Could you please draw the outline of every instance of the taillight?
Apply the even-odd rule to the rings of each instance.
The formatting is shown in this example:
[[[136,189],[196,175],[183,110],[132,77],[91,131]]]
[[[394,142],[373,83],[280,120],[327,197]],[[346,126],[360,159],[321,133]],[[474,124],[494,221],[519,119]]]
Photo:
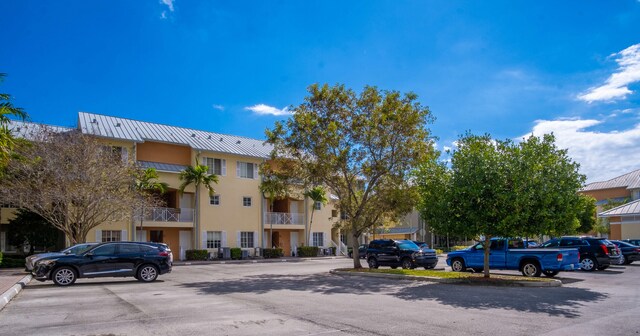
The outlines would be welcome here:
[[[640,248],[636,248],[635,250],[636,252],[640,252]]]
[[[557,256],[557,261],[560,262],[563,260],[563,255],[560,253],[558,253]]]
[[[607,254],[608,256],[609,252],[607,248],[606,245],[602,244],[600,245],[605,254]]]
[[[578,251],[578,260],[580,260],[580,253]]]
[[[167,257],[169,256],[168,252],[164,251],[163,251],[159,253],[160,256]]]

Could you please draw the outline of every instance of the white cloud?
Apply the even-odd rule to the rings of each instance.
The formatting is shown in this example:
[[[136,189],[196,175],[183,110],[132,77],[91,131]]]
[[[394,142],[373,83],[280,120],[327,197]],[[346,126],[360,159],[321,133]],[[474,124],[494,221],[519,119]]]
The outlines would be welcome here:
[[[212,107],[212,108],[220,111],[224,111],[225,107],[222,105],[217,104],[213,104]]]
[[[617,72],[610,75],[605,84],[598,87],[591,88],[586,92],[578,96],[578,99],[591,103],[595,101],[611,101],[619,99],[625,99],[627,95],[634,93],[629,89],[628,85],[636,82],[640,82],[640,44],[636,44],[610,56],[615,57],[619,67]]]
[[[161,3],[167,6],[168,6],[169,11],[173,12],[174,10],[173,2],[176,0],[161,0]]]
[[[604,124],[603,120],[564,119],[566,120],[538,120],[531,133],[522,137],[531,135],[540,136],[544,134],[555,133],[557,147],[568,150],[568,155],[581,165],[580,171],[587,176],[588,182],[603,181],[619,176],[640,168],[640,123],[629,129],[620,131],[600,132],[588,130],[589,127]]]
[[[259,115],[266,115],[281,116],[290,115],[293,113],[289,111],[287,107],[280,109],[263,104],[258,104],[253,106],[247,107],[245,107],[245,110],[249,110]]]

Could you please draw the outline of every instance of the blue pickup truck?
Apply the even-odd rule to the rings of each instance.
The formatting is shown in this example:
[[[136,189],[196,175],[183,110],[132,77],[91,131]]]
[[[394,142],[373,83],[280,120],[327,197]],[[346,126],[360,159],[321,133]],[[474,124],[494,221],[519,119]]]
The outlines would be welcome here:
[[[559,271],[567,271],[579,269],[579,254],[578,250],[574,248],[550,249],[531,249],[525,248],[524,242],[520,239],[495,238],[491,240],[489,262],[489,269],[506,270],[516,270],[521,271],[524,276],[531,277],[537,277],[543,274],[550,277],[557,275]],[[465,249],[449,253],[446,260],[447,265],[451,266],[452,270],[460,272],[469,269],[476,271],[482,271],[484,264],[484,241]]]

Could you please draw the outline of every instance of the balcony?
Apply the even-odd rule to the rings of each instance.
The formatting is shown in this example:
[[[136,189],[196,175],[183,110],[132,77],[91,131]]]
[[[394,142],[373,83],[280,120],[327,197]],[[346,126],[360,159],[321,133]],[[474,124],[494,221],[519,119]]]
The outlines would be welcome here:
[[[193,223],[194,219],[194,209],[188,208],[153,208],[149,209],[145,209],[142,219],[145,222],[166,222],[189,223]],[[141,216],[137,215],[136,220],[141,220]]]
[[[273,212],[264,212],[265,220],[265,225],[304,225],[304,214],[300,213]]]

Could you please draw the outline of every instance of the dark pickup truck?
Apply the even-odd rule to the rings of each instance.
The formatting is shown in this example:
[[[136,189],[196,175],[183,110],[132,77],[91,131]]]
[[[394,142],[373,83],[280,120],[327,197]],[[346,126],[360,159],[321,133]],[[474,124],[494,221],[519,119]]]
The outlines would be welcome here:
[[[550,277],[557,275],[561,271],[568,271],[580,268],[579,259],[580,259],[578,250],[574,248],[564,249],[549,249],[527,248],[522,240],[518,239],[495,238],[491,240],[489,262],[489,269],[510,270],[519,270],[524,276],[533,277],[537,277],[543,274]],[[453,271],[461,272],[470,268],[476,271],[481,271],[484,266],[484,243],[480,242],[466,249],[449,253],[446,261]]]

